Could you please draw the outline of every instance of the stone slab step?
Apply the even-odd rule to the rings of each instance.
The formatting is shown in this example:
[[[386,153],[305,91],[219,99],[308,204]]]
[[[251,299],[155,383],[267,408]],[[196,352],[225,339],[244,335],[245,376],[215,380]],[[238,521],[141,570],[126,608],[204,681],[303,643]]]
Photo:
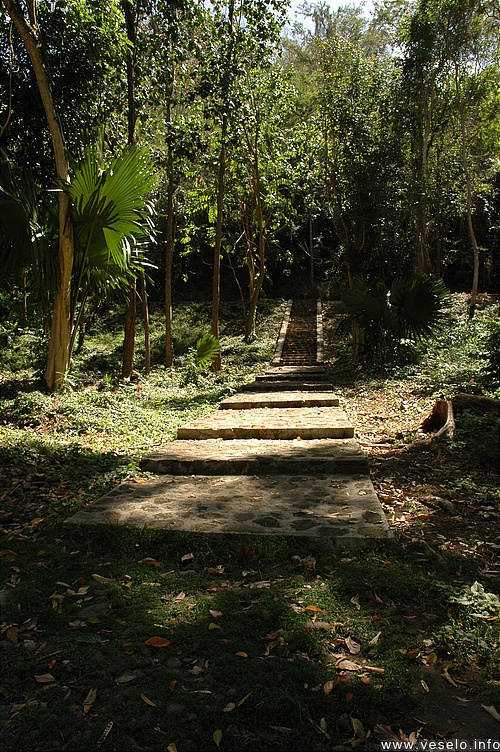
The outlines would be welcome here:
[[[354,434],[354,428],[350,424],[345,413],[339,407],[308,407],[304,408],[261,408],[242,410],[223,410],[214,412],[178,428],[177,439],[208,439],[212,438],[235,439],[291,439],[352,438]]]
[[[309,391],[316,392],[323,391],[327,392],[332,390],[332,385],[327,382],[321,382],[305,379],[301,381],[299,380],[290,381],[269,379],[260,379],[262,380],[252,382],[243,386],[242,388],[244,392],[271,392],[290,391],[291,389],[295,391]]]
[[[177,440],[150,454],[141,461],[142,470],[158,474],[189,475],[258,475],[295,474],[299,475],[351,473],[368,474],[369,470],[366,457],[354,439],[292,440],[234,440],[208,439],[195,441]]]
[[[269,372],[264,373],[256,376],[256,381],[260,382],[264,381],[268,382],[277,381],[288,383],[302,382],[306,380],[321,382],[326,378],[326,374],[322,373],[316,373],[310,374],[297,372],[288,374],[278,373],[274,374]]]
[[[339,406],[339,397],[333,394],[326,392],[313,392],[307,391],[303,392],[295,391],[277,392],[262,392],[243,394],[239,393],[221,402],[219,409],[247,409],[263,407],[273,408],[288,407]]]
[[[326,370],[324,366],[315,364],[311,365],[304,365],[285,365],[273,367],[267,370],[262,374],[258,375],[256,378],[260,379],[265,378],[276,378],[280,379],[295,378],[301,378],[314,376],[315,378],[324,376],[326,374]]]
[[[108,523],[133,525],[142,528],[164,528],[170,530],[202,533],[259,534],[305,537],[326,543],[329,547],[342,546],[355,548],[391,537],[385,516],[369,478],[365,476],[298,476],[249,477],[241,476],[165,476],[142,483],[123,483],[87,508],[67,520],[66,524],[87,525]]]

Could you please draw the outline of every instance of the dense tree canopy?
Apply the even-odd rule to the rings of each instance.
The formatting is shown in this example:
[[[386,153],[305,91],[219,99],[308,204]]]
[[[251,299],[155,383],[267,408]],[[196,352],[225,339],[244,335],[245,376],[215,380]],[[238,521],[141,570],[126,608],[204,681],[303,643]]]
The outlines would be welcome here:
[[[500,100],[499,14],[493,0],[380,0],[369,17],[351,4],[334,11],[324,2],[302,4],[303,24],[284,25],[286,5],[276,0],[218,0],[213,3],[151,0],[0,0],[0,259],[6,270],[2,285],[24,285],[26,299],[52,319],[52,345],[58,337],[56,362],[46,371],[49,387],[58,386],[69,367],[69,339],[81,301],[94,306],[119,287],[116,276],[133,277],[140,267],[116,263],[116,246],[100,258],[99,284],[88,285],[90,278],[73,259],[73,234],[68,217],[78,215],[73,190],[61,191],[61,183],[75,180],[68,159],[81,151],[85,132],[102,139],[104,165],[117,158],[127,143],[134,139],[157,173],[150,199],[156,232],[141,254],[147,258],[153,298],[166,302],[166,365],[172,364],[171,314],[173,296],[213,296],[212,333],[217,336],[218,296],[241,297],[246,317],[245,338],[252,339],[260,291],[294,294],[318,286],[322,293],[337,296],[358,277],[390,284],[398,276],[428,271],[454,289],[472,290],[472,308],[478,290],[497,292],[500,286]],[[51,206],[59,196],[59,227]],[[18,222],[14,232],[11,221],[14,205]],[[130,247],[133,260],[137,237]]]

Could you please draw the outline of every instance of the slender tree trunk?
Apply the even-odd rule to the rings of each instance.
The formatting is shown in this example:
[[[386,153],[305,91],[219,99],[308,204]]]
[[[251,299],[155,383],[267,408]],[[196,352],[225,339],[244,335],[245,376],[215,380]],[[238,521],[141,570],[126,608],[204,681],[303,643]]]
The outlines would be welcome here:
[[[148,300],[145,275],[144,271],[141,271],[140,276],[142,305],[144,325],[145,343],[145,371],[146,375],[149,375],[151,371],[150,348],[150,330],[149,321]]]
[[[473,251],[473,276],[469,311],[470,317],[474,315],[478,291],[479,269],[479,249],[474,229],[472,217],[472,183],[470,173],[467,162],[467,132],[465,118],[465,105],[460,96],[460,88],[457,65],[455,68],[455,79],[456,99],[457,107],[459,112],[461,129],[461,140],[462,162],[467,191],[467,200],[466,207],[467,223]]]
[[[245,331],[245,340],[249,341],[255,333],[255,319],[258,300],[265,276],[265,260],[266,242],[260,188],[260,172],[258,159],[257,144],[256,142],[255,147],[253,163],[253,189],[258,232],[259,250],[259,273],[254,285],[253,291],[250,299]]]
[[[415,266],[417,272],[432,272],[432,266],[428,249],[427,235],[428,213],[427,182],[427,173],[428,157],[431,140],[432,113],[434,102],[434,84],[435,78],[433,77],[430,85],[431,89],[430,94],[428,86],[421,82],[420,97],[418,108],[416,146],[417,172],[417,187],[416,230],[416,243]]]
[[[221,253],[224,191],[226,162],[226,143],[228,127],[228,117],[226,109],[229,103],[229,82],[225,84],[224,97],[224,113],[222,117],[221,138],[221,145],[219,161],[219,169],[217,199],[217,209],[216,232],[214,248],[213,269],[211,334],[219,341],[220,274]],[[229,41],[226,65],[226,76],[229,77],[233,52],[233,32],[234,0],[229,0],[228,17],[228,31]],[[220,350],[218,354],[212,361],[212,370],[216,372],[222,369],[222,360]]]
[[[129,292],[126,310],[125,327],[125,333],[123,351],[122,378],[129,380],[133,373],[134,352],[135,342],[135,329],[136,307],[136,281],[134,279]]]
[[[227,116],[225,113],[223,117],[221,139],[221,145],[219,161],[219,170],[217,200],[217,209],[216,232],[214,248],[213,271],[212,306],[211,333],[218,341],[220,336],[219,327],[220,285],[220,263],[222,232],[224,190],[226,158]],[[220,352],[212,361],[212,371],[221,371],[222,363]]]
[[[169,145],[167,168],[168,177],[167,200],[166,254],[165,273],[165,363],[167,367],[171,367],[173,363],[172,313],[172,268],[174,245],[174,185],[173,162],[173,153],[171,145]],[[167,114],[167,121],[171,124],[172,117],[170,100],[173,93],[172,88],[168,95]]]
[[[63,383],[68,367],[68,353],[70,333],[70,324],[69,320],[71,281],[74,251],[72,222],[68,218],[69,198],[61,191],[58,195],[59,203],[59,249],[60,291],[55,295],[51,332],[45,377],[46,385],[52,390],[59,388]],[[55,161],[57,178],[64,183],[68,181],[68,164],[61,125],[53,101],[49,75],[43,55],[43,47],[36,16],[35,0],[27,1],[29,23],[26,19],[17,0],[0,0],[0,5],[3,4],[22,39],[32,64],[47,120],[51,137]]]
[[[140,2],[138,0],[135,12],[131,0],[122,0],[122,7],[125,18],[128,40],[131,46],[126,59],[128,109],[127,113],[128,125],[128,143],[131,144],[135,142],[136,111],[135,88],[135,65],[137,32],[137,21]],[[128,299],[125,315],[125,328],[122,367],[122,378],[128,379],[132,376],[133,370],[135,349],[136,303],[136,279],[134,281],[128,295]]]

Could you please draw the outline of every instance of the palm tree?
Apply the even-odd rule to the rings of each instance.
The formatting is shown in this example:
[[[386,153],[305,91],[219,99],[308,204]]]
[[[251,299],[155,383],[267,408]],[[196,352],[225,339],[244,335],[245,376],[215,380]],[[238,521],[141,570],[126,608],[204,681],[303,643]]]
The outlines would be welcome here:
[[[68,221],[72,221],[74,236],[74,256],[69,315],[70,339],[67,366],[70,362],[77,332],[89,294],[96,293],[104,295],[109,291],[124,290],[130,286],[130,281],[141,268],[141,243],[147,243],[153,233],[153,208],[147,197],[156,186],[156,176],[144,150],[134,144],[126,147],[118,156],[107,162],[104,153],[104,137],[102,129],[92,144],[87,135],[80,156],[70,160],[71,182],[62,184],[60,189],[69,197]],[[44,295],[57,293],[59,289],[57,253],[57,211],[52,208],[47,196],[38,189],[31,174],[26,173],[16,182],[6,167],[0,173],[0,264],[14,273],[29,269]]]
[[[380,279],[370,285],[360,279],[355,280],[352,286],[342,295],[342,310],[349,315],[342,327],[350,326],[355,321],[364,333],[366,346],[372,350],[371,355],[378,349],[382,348],[387,358],[391,347],[395,353],[406,340],[417,342],[431,337],[446,319],[449,306],[449,293],[441,279],[436,279],[424,273],[420,273],[411,279],[398,278],[393,282],[390,291]]]
[[[153,236],[152,205],[146,199],[156,185],[156,178],[151,164],[146,156],[145,150],[134,144],[129,145],[107,165],[104,155],[104,137],[101,129],[96,142],[85,145],[79,158],[72,161],[72,181],[62,187],[70,199],[70,212],[74,227],[75,245],[75,257],[74,261],[75,279],[72,289],[70,308],[70,320],[72,325],[68,363],[74,347],[75,339],[88,296],[93,290],[105,293],[107,289],[127,289],[140,268],[140,244],[149,240]]]

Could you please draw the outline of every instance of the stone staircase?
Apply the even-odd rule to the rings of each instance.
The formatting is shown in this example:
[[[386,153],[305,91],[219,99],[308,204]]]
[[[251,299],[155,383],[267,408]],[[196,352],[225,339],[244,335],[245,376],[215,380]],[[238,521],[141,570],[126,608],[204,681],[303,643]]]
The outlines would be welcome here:
[[[141,468],[158,476],[142,483],[124,483],[67,521],[72,524],[117,523],[205,533],[247,534],[267,534],[308,537],[328,546],[360,547],[371,541],[390,538],[388,524],[371,482],[366,458],[354,438],[354,430],[327,380],[327,372],[322,362],[321,307],[315,303],[288,306],[272,366],[244,391],[225,400],[217,411],[179,427],[177,440],[144,458]]]

